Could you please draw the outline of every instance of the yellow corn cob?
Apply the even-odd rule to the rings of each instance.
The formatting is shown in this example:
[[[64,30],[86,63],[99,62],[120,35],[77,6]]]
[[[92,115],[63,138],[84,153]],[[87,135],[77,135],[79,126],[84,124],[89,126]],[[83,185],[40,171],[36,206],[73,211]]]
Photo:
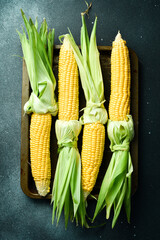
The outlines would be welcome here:
[[[78,70],[77,65],[72,49],[70,45],[66,39],[64,38],[63,44],[60,50],[59,61],[59,89],[58,87],[59,93],[59,100],[58,98],[59,106],[59,112],[58,116],[59,120],[69,121],[70,120],[78,120],[79,114],[79,97]]]
[[[131,80],[130,72],[130,68],[129,53],[128,49],[126,45],[126,41],[123,40],[120,33],[118,33],[113,44],[111,59],[111,93],[109,107],[109,116],[111,120],[115,121],[128,120],[127,115],[129,115],[130,111],[130,78]]]
[[[105,129],[104,125],[99,122],[94,122],[96,123],[85,124],[84,126],[83,135],[82,154],[81,152],[82,164],[82,185],[84,193],[85,199],[88,195],[92,190],[96,182],[100,166],[102,161],[104,148],[105,138]]]
[[[30,145],[31,163],[32,175],[33,177],[38,191],[41,196],[45,196],[50,190],[51,169],[50,154],[50,134],[52,118],[50,113],[44,114],[40,114],[34,113],[31,115],[30,136]]]

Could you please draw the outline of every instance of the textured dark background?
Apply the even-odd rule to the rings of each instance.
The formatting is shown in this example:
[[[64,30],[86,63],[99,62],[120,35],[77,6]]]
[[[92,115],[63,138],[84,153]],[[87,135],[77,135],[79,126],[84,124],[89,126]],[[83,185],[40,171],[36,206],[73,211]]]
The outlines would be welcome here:
[[[37,200],[29,199],[22,191],[20,185],[20,170],[21,106],[22,59],[12,55],[22,55],[21,47],[16,30],[20,30],[23,23],[19,8],[23,9],[27,16],[31,16],[34,21],[37,15],[40,23],[44,16],[48,23],[49,27],[55,27],[56,33],[55,44],[59,44],[58,36],[67,32],[67,27],[70,28],[78,44],[81,24],[80,14],[86,7],[84,1],[76,0],[37,0],[33,1],[29,0],[0,0],[0,102],[1,106],[0,113],[0,224],[0,239],[4,240],[39,239],[53,239],[58,240],[79,239],[88,239],[129,240],[133,239],[142,240],[156,240],[160,239],[160,226],[159,228],[160,214],[159,208],[160,202],[160,183],[159,178],[160,156],[159,152],[160,130],[159,124],[160,114],[160,32],[159,28],[160,24],[160,1],[148,0],[111,0],[94,0],[92,9],[87,24],[89,31],[91,30],[95,15],[98,15],[97,38],[98,45],[111,45],[112,42],[118,30],[120,30],[129,47],[135,51],[139,59],[139,172],[139,185],[138,190],[132,199],[132,208],[131,225],[127,224],[123,210],[113,231],[111,229],[111,221],[108,221],[106,225],[100,228],[84,229],[80,227],[76,227],[74,223],[69,223],[67,230],[64,230],[64,218],[62,216],[58,227],[51,223],[52,208],[48,200]],[[96,225],[105,221],[105,212],[102,212],[97,219]],[[90,202],[89,211],[91,214],[95,206],[95,202]]]

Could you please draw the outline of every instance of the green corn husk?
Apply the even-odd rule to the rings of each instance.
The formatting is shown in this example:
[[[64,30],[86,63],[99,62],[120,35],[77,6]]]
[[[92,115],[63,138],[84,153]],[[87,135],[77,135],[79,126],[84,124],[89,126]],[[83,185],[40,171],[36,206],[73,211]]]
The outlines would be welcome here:
[[[54,92],[56,85],[56,81],[52,69],[53,54],[54,34],[54,29],[48,32],[48,28],[45,18],[41,26],[38,34],[38,22],[36,18],[35,26],[30,17],[29,21],[28,21],[23,11],[21,10],[22,15],[28,35],[28,38],[23,28],[23,34],[17,31],[19,35],[22,47],[24,57],[26,64],[31,86],[32,92],[29,99],[26,103],[24,107],[24,111],[29,114],[33,112],[37,113],[42,114],[49,112],[54,116],[57,114],[58,108]]]
[[[63,208],[64,208],[65,222],[65,228],[67,228],[69,217],[72,221],[76,219],[77,226],[80,221],[82,226],[88,227],[88,225],[85,218],[86,214],[85,205],[83,198],[81,183],[81,164],[80,155],[77,146],[78,136],[81,130],[81,123],[76,120],[67,121],[57,120],[55,125],[57,140],[58,138],[58,146],[59,156],[55,174],[52,192],[52,198],[51,203],[53,203],[53,207],[52,222],[53,224],[56,214],[57,224],[58,224]]]
[[[110,148],[113,153],[111,160],[102,183],[94,215],[93,221],[99,212],[106,206],[106,218],[109,219],[111,209],[114,205],[114,215],[112,223],[112,228],[114,227],[118,218],[123,202],[125,207],[128,222],[130,222],[131,202],[131,175],[133,171],[133,167],[130,153],[129,149],[130,143],[134,136],[134,129],[133,120],[131,115],[128,116],[128,121],[114,121],[108,120],[108,124],[107,128],[108,132],[108,136],[111,143]]]

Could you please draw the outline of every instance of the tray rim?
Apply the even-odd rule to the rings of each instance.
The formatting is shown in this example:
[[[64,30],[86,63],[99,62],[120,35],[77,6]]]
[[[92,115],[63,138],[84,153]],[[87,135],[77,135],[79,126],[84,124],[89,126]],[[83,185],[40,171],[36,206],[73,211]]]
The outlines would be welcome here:
[[[29,138],[29,131],[26,131],[29,127],[29,124],[26,123],[29,121],[26,121],[28,117],[28,115],[24,113],[23,106],[24,108],[24,103],[28,100],[29,97],[29,79],[28,75],[27,70],[24,59],[23,58],[22,71],[22,95],[23,97],[24,88],[26,92],[28,92],[28,99],[27,96],[26,95],[26,99],[21,99],[21,164],[20,178],[20,182],[21,188],[24,194],[29,197],[33,199],[51,199],[51,194],[46,195],[48,196],[43,197],[36,193],[29,191],[29,188],[27,188],[28,182],[28,175],[24,173],[24,169],[27,168],[27,171],[29,168],[29,164],[28,162],[23,160],[23,155],[22,151],[24,147],[23,142],[23,138],[22,133],[24,130]],[[129,48],[128,47],[130,55],[134,55],[134,57],[136,64],[137,73],[134,74],[136,74],[137,82],[137,86],[139,85],[138,78],[138,59],[137,55],[133,49]],[[137,181],[136,182],[135,189],[133,189],[133,193],[134,195],[137,190],[138,186],[138,155],[139,153],[138,148],[138,143],[137,146],[137,161],[136,168],[137,166],[136,173],[136,177]],[[98,50],[103,51],[110,51],[112,50],[112,46],[98,46]],[[55,45],[54,48],[55,50],[59,50],[61,47],[61,45]],[[138,118],[137,120],[139,120],[139,107],[137,103],[137,108]],[[138,130],[139,122],[137,121],[137,127],[136,125],[137,130],[137,134],[138,134]],[[28,153],[29,156],[29,147],[28,149],[25,145],[26,150]],[[24,83],[24,79],[27,79],[28,77],[28,81]],[[137,96],[139,99],[139,88],[138,90]],[[28,91],[26,91],[26,87],[28,90]],[[137,135],[137,140],[138,140],[138,136]],[[27,167],[24,165],[27,164]],[[138,100],[137,98],[137,102],[138,104]]]

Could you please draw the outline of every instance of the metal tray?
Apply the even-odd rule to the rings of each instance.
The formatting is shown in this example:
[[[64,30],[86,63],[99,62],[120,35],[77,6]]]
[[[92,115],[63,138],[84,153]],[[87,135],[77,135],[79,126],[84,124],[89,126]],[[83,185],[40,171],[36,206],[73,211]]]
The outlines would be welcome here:
[[[23,107],[26,102],[29,98],[31,92],[27,70],[26,66],[23,60],[22,85],[22,100],[21,123],[21,181],[21,187],[24,193],[28,196],[32,198],[40,199],[44,198],[40,196],[37,192],[31,172],[30,161],[29,136],[30,116],[24,113]],[[132,195],[136,192],[138,184],[138,58],[133,50],[129,49],[131,65],[131,113],[134,121],[135,135],[134,139],[131,143],[131,153],[134,170],[132,177]],[[100,58],[104,83],[105,93],[104,91],[106,101],[105,104],[106,109],[108,109],[109,100],[110,94],[110,78],[111,74],[110,70],[110,63],[111,51],[112,47],[108,46],[99,46]],[[92,195],[97,196],[104,176],[109,162],[112,154],[109,147],[109,141],[106,133],[106,138],[104,155],[101,167],[98,176],[96,184],[92,192]],[[52,121],[51,138],[51,144],[50,148],[51,156],[51,167],[52,171],[51,186],[51,190],[53,184],[56,165],[58,157],[57,148],[57,142],[54,128],[57,117],[53,117]],[[57,80],[58,80],[58,59],[60,46],[58,44],[54,49],[53,71]],[[79,86],[80,110],[85,106],[85,99],[81,85]],[[82,139],[82,135],[83,131],[81,131],[78,142],[79,150],[81,153]],[[45,198],[51,198],[51,192]],[[80,112],[80,116],[84,113]],[[56,89],[56,96],[57,94],[57,87]]]

